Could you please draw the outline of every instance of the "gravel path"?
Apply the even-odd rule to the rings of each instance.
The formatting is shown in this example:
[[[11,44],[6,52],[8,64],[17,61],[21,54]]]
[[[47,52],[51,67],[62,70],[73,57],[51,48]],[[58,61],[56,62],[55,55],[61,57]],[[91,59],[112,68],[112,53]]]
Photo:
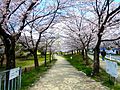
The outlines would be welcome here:
[[[107,87],[101,85],[100,83],[93,80],[88,77],[83,73],[79,71],[77,71],[74,67],[70,65],[70,63],[65,60],[65,59],[60,56],[56,56],[57,60],[58,59],[53,67],[48,71],[44,77],[40,78],[40,79],[37,83],[36,82],[34,86],[29,88],[29,90],[108,90],[108,88],[105,88]]]

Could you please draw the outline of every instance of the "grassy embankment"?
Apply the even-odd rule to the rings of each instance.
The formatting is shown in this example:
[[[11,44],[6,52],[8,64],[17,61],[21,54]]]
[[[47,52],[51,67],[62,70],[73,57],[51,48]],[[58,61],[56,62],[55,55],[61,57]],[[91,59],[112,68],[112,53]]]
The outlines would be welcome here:
[[[85,65],[82,59],[82,56],[81,55],[65,55],[65,57],[71,64],[72,65],[79,71],[84,71],[82,72],[86,73],[87,76],[89,76],[95,80],[102,83],[104,85],[108,87],[113,89],[114,90],[120,90],[120,83],[117,82],[117,84],[115,84],[114,85],[113,80],[110,80],[110,76],[106,73],[106,71],[100,68],[100,73],[99,74],[95,76],[91,76],[93,64],[93,62],[90,58],[89,61],[90,62],[88,66]],[[72,56],[72,60],[70,57]]]

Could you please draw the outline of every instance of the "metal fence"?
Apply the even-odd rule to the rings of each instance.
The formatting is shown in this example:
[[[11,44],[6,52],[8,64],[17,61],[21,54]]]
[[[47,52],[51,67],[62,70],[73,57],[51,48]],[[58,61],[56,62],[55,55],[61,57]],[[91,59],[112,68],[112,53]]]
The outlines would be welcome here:
[[[21,68],[15,68],[13,69],[12,69],[0,72],[0,90],[20,90],[21,86],[21,72],[22,72]]]

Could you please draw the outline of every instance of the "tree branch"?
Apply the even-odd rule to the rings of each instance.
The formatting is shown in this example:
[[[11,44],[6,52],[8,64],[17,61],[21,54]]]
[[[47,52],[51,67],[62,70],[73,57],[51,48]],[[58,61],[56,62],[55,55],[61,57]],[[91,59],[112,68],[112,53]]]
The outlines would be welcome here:
[[[109,39],[101,40],[101,42],[108,41],[115,41],[120,39],[120,37],[113,39]]]

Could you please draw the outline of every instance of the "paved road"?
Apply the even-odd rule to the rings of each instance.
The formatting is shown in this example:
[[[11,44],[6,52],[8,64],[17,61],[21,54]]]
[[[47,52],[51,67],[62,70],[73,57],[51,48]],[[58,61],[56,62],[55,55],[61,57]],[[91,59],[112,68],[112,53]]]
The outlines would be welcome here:
[[[108,90],[108,88],[104,86],[103,87],[100,83],[93,80],[86,76],[83,72],[79,71],[78,71],[72,66],[71,66],[69,62],[68,62],[63,58],[59,56],[56,56],[57,60],[58,59],[53,67],[48,71],[44,77],[40,78],[40,79],[37,83],[36,82],[34,86],[29,88],[29,90]]]
[[[118,61],[119,63],[120,61],[120,56],[112,55],[111,54],[111,59],[114,60]],[[106,58],[110,59],[110,55],[106,55]]]

